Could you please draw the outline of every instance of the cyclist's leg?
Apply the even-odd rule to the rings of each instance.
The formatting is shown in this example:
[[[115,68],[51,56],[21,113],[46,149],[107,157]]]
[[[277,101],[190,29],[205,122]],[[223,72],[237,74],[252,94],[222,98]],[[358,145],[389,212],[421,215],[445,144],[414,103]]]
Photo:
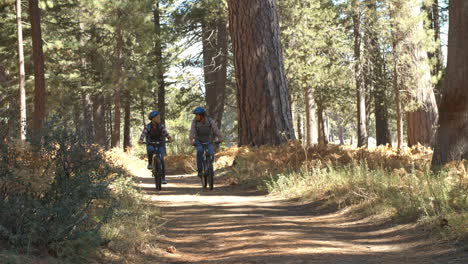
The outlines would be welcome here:
[[[156,151],[154,146],[151,145],[147,145],[147,149],[148,163],[148,169],[152,169],[152,162],[153,156],[155,152]]]
[[[197,164],[198,176],[201,177],[203,169],[203,155],[204,150],[202,145],[197,140],[196,144],[197,154]]]
[[[161,167],[162,171],[161,170],[162,175],[163,183],[166,183],[165,174],[165,164],[164,160],[165,154],[165,146],[159,146],[157,151],[160,158],[161,163]]]
[[[214,161],[214,153],[215,153],[214,149],[214,145],[213,143],[209,143],[207,147],[207,152],[210,158],[210,162]]]

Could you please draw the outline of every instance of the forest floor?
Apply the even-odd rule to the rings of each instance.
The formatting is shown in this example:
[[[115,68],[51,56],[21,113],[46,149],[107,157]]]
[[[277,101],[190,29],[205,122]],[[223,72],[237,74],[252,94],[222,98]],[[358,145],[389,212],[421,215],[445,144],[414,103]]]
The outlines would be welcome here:
[[[358,219],[350,215],[347,210],[328,205],[326,201],[304,202],[281,199],[256,190],[238,185],[229,185],[227,181],[217,177],[214,191],[202,190],[198,177],[191,175],[167,176],[169,184],[163,186],[162,192],[155,192],[152,177],[147,173],[136,178],[149,201],[161,208],[163,215],[157,251],[140,259],[145,259],[150,263],[338,263],[468,263],[468,251],[461,245],[438,241],[413,223],[396,223],[374,218]]]

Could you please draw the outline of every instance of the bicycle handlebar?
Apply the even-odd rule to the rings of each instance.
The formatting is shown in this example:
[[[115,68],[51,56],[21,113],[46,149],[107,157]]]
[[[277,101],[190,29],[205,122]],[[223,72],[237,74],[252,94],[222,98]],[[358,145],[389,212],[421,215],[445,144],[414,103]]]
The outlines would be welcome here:
[[[169,141],[165,140],[163,141],[147,142],[145,143],[148,145],[158,145],[166,143],[170,143],[173,141]]]

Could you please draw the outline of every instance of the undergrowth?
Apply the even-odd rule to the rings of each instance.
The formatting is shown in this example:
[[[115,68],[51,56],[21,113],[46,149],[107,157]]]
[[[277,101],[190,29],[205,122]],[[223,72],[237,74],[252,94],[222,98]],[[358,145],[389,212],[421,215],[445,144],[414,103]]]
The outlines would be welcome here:
[[[9,142],[0,144],[0,263],[36,263],[38,258],[48,258],[47,263],[88,263],[93,259],[103,258],[107,264],[114,260],[124,259],[126,254],[131,254],[143,246],[147,247],[151,239],[147,233],[149,229],[153,235],[157,233],[159,214],[159,210],[146,202],[144,198],[135,188],[127,168],[110,154],[97,146],[84,143],[80,136],[58,124],[45,130],[39,141],[35,143]],[[122,153],[119,160],[126,156]]]

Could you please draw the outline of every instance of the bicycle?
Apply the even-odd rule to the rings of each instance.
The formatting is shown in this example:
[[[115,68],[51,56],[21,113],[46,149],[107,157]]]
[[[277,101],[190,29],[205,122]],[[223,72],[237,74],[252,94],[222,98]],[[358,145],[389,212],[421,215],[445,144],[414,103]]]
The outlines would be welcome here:
[[[214,186],[214,171],[213,167],[214,155],[212,158],[210,154],[209,154],[207,150],[210,143],[199,143],[202,145],[203,149],[203,167],[201,180],[202,186],[203,188],[207,188],[208,185],[210,190],[213,190]],[[218,144],[221,142],[217,141],[212,143],[216,144]]]
[[[152,176],[154,177],[156,190],[160,191],[162,189],[162,185],[163,171],[162,164],[161,155],[156,151],[153,156],[152,161]],[[169,143],[172,141],[157,141],[155,142],[147,142],[147,145],[151,145],[158,149],[160,145],[165,143]]]

